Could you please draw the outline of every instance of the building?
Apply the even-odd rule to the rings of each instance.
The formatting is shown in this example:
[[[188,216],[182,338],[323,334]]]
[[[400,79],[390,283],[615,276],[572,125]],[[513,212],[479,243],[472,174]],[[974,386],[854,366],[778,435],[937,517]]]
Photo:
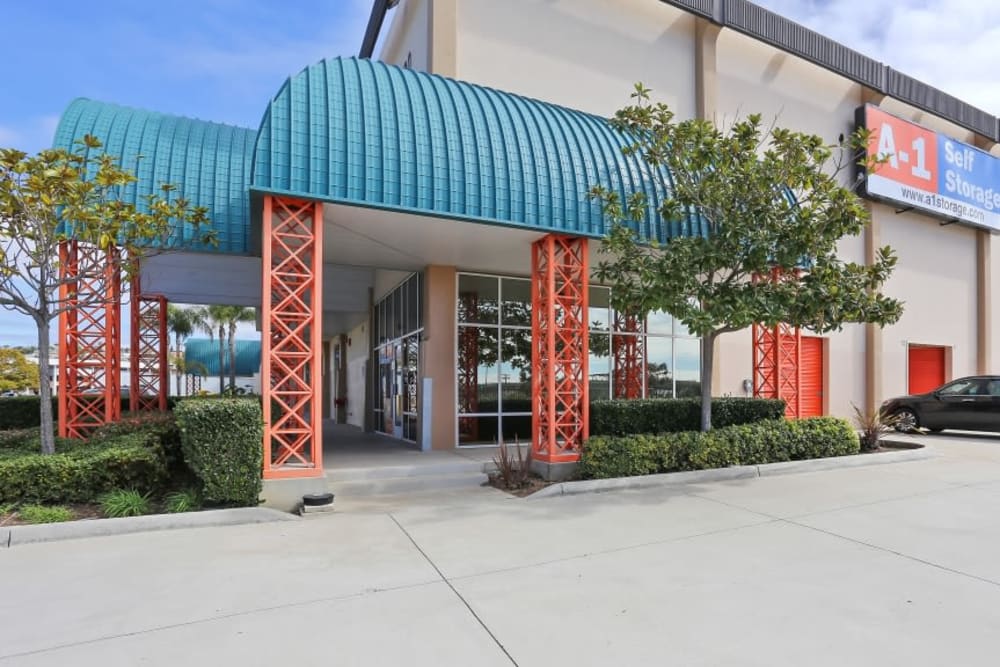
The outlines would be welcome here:
[[[209,208],[220,245],[151,257],[142,269],[142,293],[176,302],[237,304],[261,308],[265,409],[291,415],[265,435],[265,479],[321,476],[319,414],[410,441],[425,450],[494,444],[500,438],[534,439],[537,459],[550,466],[575,460],[585,431],[588,401],[599,397],[674,396],[697,392],[699,343],[666,313],[639,324],[609,310],[607,289],[589,282],[589,269],[607,226],[585,191],[595,183],[657,197],[659,180],[620,154],[624,139],[603,120],[626,103],[634,82],[642,81],[681,116],[725,120],[750,112],[776,117],[781,125],[833,139],[854,129],[858,112],[913,144],[915,164],[895,181],[869,184],[873,222],[866,235],[842,242],[842,257],[869,262],[880,245],[892,245],[901,259],[886,292],[906,301],[906,314],[892,327],[852,326],[834,335],[796,339],[795,387],[779,390],[765,343],[750,330],[726,335],[718,342],[715,386],[719,394],[779,393],[795,402],[797,414],[850,414],[852,404],[876,406],[883,398],[992,368],[998,308],[995,200],[977,195],[1000,189],[999,119],[745,0],[461,0],[376,0],[359,58],[335,58],[311,65],[289,78],[268,102],[259,128],[237,128],[87,100],[72,101],[60,123],[54,143],[62,147],[90,131],[140,177],[126,195],[138,201],[161,182],[176,183],[185,196]],[[650,239],[704,233],[695,219],[666,224],[650,214],[642,229]],[[929,177],[955,167],[969,182],[950,199]]]

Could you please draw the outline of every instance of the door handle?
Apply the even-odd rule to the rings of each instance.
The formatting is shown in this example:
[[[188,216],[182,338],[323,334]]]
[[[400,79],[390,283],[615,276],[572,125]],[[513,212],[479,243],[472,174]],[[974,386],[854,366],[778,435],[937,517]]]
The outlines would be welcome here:
[[[960,402],[967,403],[975,402],[975,398],[964,398],[960,400],[962,401]]]

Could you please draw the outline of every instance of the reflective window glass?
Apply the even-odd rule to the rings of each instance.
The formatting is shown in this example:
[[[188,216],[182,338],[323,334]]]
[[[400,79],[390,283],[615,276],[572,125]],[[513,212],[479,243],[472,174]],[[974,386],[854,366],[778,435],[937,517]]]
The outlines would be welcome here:
[[[461,274],[459,278],[458,295],[458,313],[460,322],[491,324],[498,324],[499,279],[495,277]]]
[[[501,285],[502,291],[503,309],[501,322],[505,326],[518,326],[531,327],[531,281],[527,280],[504,278]]]
[[[673,398],[673,382],[672,339],[668,337],[659,337],[649,336],[647,340],[647,398]]]

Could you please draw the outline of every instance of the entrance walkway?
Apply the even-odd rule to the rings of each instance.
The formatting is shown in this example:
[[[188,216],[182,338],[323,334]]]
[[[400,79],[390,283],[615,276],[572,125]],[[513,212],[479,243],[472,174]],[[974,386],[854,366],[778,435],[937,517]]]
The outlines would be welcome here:
[[[415,444],[378,434],[362,432],[358,427],[324,422],[324,466],[331,490],[335,493],[338,509],[376,509],[423,500],[439,501],[447,497],[471,499],[502,493],[485,485],[495,452],[494,448],[453,449],[422,452]]]
[[[478,448],[439,450],[423,452],[413,443],[393,438],[384,434],[366,433],[357,427],[324,421],[323,463],[327,472],[364,468],[408,466],[432,466],[450,463],[470,464],[469,462],[483,464],[493,461],[495,449],[490,447]]]

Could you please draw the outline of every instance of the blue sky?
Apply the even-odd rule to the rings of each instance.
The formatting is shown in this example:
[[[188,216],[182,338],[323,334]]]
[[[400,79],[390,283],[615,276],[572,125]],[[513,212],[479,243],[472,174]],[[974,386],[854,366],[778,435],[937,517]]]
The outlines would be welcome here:
[[[3,2],[6,65],[0,72],[0,145],[32,152],[48,147],[61,112],[73,98],[83,97],[255,128],[268,101],[287,76],[325,57],[358,54],[372,0],[298,0],[289,3],[270,0],[174,0],[170,3],[150,3],[118,0],[78,1],[37,0],[25,2]],[[35,335],[32,322],[0,308],[0,344],[34,345]]]

